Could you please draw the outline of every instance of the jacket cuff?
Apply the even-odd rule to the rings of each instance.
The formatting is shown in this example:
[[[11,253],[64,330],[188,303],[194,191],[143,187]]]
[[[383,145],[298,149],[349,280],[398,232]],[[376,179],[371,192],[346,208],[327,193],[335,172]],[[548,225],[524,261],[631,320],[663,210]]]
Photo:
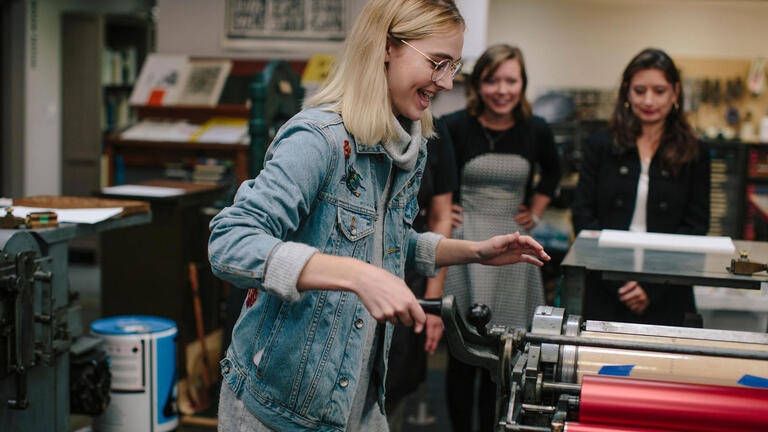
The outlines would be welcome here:
[[[305,244],[293,242],[285,242],[274,251],[268,262],[263,287],[270,292],[274,293],[287,301],[292,302],[300,300],[303,295],[297,290],[297,282],[300,274],[306,263],[318,250]]]
[[[435,265],[437,244],[445,237],[443,235],[430,232],[420,233],[415,248],[415,268],[416,272],[422,274],[427,277],[435,277],[438,272]]]

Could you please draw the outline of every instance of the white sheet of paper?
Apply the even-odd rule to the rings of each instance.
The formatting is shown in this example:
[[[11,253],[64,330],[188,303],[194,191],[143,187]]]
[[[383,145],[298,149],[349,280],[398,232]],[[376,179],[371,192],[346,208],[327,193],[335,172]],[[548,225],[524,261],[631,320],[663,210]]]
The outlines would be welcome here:
[[[151,197],[167,197],[181,195],[185,193],[185,189],[178,188],[151,186],[126,184],[124,185],[105,187],[101,189],[102,193],[114,195],[138,196]]]
[[[106,220],[122,212],[123,207],[105,208],[92,208],[70,209],[42,208],[31,207],[13,206],[13,212],[14,216],[25,218],[30,212],[52,211],[57,214],[57,219],[59,223],[85,223],[92,224]]]
[[[644,249],[710,253],[733,254],[735,247],[730,237],[716,236],[704,236],[673,234],[651,233],[635,232],[616,230],[602,230],[598,242],[598,247],[644,248]]]

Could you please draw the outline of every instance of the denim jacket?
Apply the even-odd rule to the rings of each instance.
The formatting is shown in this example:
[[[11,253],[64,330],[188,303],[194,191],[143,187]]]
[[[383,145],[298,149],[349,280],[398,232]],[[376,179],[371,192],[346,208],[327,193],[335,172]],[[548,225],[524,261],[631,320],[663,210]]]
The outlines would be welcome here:
[[[298,291],[295,284],[307,260],[316,252],[356,258],[368,262],[372,260],[376,215],[384,213],[382,267],[401,278],[406,265],[427,276],[435,275],[435,249],[441,237],[433,233],[418,234],[410,227],[418,212],[417,195],[426,158],[426,140],[422,139],[416,166],[410,171],[396,169],[385,211],[377,211],[373,172],[391,164],[382,146],[358,143],[346,130],[340,115],[320,108],[310,108],[302,111],[282,127],[267,152],[263,171],[255,179],[244,182],[238,191],[233,205],[221,211],[211,222],[209,257],[215,275],[250,291],[233,332],[232,342],[221,364],[224,380],[251,411],[266,424],[280,431],[306,430],[341,431],[345,429],[360,372],[365,337],[363,304],[354,293],[342,291]],[[379,404],[383,408],[383,385],[392,327],[388,325],[384,337],[384,352],[370,360],[382,370]]]

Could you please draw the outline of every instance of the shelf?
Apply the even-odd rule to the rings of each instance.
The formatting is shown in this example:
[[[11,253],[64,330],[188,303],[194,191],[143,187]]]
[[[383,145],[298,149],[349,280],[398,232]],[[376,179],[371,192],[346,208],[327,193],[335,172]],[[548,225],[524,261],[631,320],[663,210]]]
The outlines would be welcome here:
[[[181,159],[189,157],[202,157],[222,159],[228,159],[232,161],[235,174],[238,184],[249,178],[249,169],[248,164],[250,149],[248,144],[181,142],[134,140],[123,140],[113,134],[105,139],[105,154],[108,159],[108,177],[110,184],[114,181],[114,161],[118,155],[126,165],[149,166],[161,166],[170,162],[177,162]]]
[[[106,91],[126,91],[124,92],[132,91],[133,87],[133,84],[106,84],[101,87]]]
[[[185,119],[193,123],[202,123],[215,116],[248,118],[250,115],[250,111],[247,105],[233,105],[199,106],[172,105],[164,106],[152,106],[145,105],[141,106],[135,106],[139,119],[151,118]]]
[[[125,140],[113,135],[106,138],[106,142],[116,147],[147,148],[160,149],[187,150],[191,151],[198,150],[227,151],[240,151],[249,149],[249,144],[229,143],[201,142],[156,141],[150,140]]]

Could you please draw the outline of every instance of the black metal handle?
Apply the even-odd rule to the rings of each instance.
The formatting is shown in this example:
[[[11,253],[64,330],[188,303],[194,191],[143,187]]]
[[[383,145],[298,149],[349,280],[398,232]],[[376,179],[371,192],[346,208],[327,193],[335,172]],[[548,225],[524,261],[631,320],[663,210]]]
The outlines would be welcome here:
[[[441,316],[442,299],[417,299],[420,305],[426,313]]]

